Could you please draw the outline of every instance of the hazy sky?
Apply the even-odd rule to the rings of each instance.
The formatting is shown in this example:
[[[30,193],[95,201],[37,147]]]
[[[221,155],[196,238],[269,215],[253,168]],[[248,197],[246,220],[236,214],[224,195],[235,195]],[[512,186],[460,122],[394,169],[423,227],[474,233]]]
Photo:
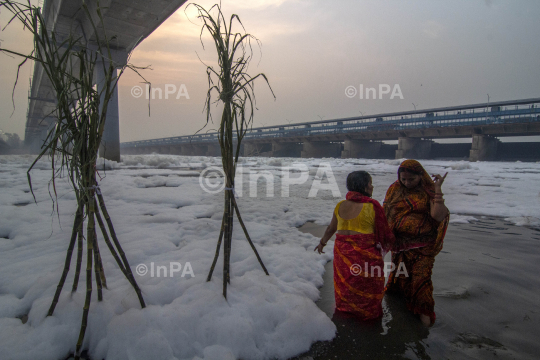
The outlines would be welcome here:
[[[255,115],[255,126],[284,124],[288,121],[302,122],[353,116],[414,109],[412,103],[416,104],[418,109],[486,102],[488,93],[493,101],[540,97],[540,0],[505,1],[501,0],[365,0],[343,1],[271,0],[222,0],[223,10],[228,18],[233,12],[239,15],[247,31],[262,41],[262,59],[257,48],[250,70],[253,75],[264,71],[277,97],[275,101],[262,81],[256,86],[258,110]],[[122,142],[135,140],[191,134],[204,125],[206,116],[202,113],[207,87],[205,67],[197,57],[212,65],[216,56],[212,42],[205,38],[206,51],[202,48],[199,38],[200,27],[192,10],[187,13],[196,25],[187,20],[183,6],[135,49],[130,62],[140,66],[151,65],[152,70],[142,72],[155,88],[180,88],[183,83],[189,99],[185,95],[176,100],[177,92],[166,99],[152,99],[150,118],[147,99],[133,97],[130,91],[142,81],[131,73],[125,73],[120,82],[120,129]],[[24,135],[30,65],[23,68],[15,95],[16,109],[12,117],[11,91],[15,76],[17,61],[0,54],[0,129]],[[384,95],[382,100],[346,97],[345,88],[353,85],[358,91],[360,85],[378,88],[380,84],[399,85],[404,99]],[[31,45],[29,34],[16,25],[1,33],[2,47],[28,51]],[[198,4],[208,8],[216,1],[202,1]],[[7,13],[0,15],[1,26],[6,23]]]

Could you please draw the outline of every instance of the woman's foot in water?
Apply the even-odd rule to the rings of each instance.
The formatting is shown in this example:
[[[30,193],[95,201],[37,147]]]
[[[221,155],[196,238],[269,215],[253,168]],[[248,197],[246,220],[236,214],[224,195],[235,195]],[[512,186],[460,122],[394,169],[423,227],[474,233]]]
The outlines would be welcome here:
[[[424,314],[420,314],[420,319],[425,326],[428,327],[432,325],[431,322],[431,320],[429,316]]]

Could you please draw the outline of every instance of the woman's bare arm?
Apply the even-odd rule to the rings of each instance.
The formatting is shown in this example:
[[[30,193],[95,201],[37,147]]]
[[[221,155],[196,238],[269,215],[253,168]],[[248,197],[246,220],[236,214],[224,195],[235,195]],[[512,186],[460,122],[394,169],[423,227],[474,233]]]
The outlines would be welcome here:
[[[441,175],[433,175],[434,179],[435,191],[435,198],[431,202],[431,217],[435,220],[439,222],[443,221],[449,213],[448,209],[445,205],[442,196],[443,196],[441,187],[448,173],[446,173],[443,178]]]
[[[318,245],[314,250],[319,252],[319,254],[324,253],[323,249],[326,245],[329,240],[334,234],[337,230],[337,226],[338,222],[336,217],[334,213],[331,222],[327,228],[326,228],[325,232]]]
[[[439,222],[443,221],[445,219],[449,212],[448,208],[443,204],[445,203],[438,203],[433,200],[431,202],[431,217],[435,220]]]

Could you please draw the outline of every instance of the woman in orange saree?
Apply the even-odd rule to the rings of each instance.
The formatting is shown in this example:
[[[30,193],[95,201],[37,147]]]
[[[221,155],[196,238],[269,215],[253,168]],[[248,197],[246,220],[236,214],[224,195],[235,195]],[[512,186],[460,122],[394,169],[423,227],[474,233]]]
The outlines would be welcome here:
[[[409,310],[419,315],[424,325],[432,325],[435,321],[433,290],[431,278],[435,257],[441,250],[443,246],[443,241],[449,221],[449,212],[444,203],[441,186],[446,176],[433,175],[434,181],[417,160],[405,160],[400,166],[398,172],[398,180],[389,187],[384,202],[384,210],[396,239],[392,252],[393,270],[390,274],[387,285],[387,291],[403,294]]]
[[[384,255],[393,245],[394,237],[388,225],[382,206],[375,200],[371,199],[373,189],[371,176],[366,171],[356,171],[348,175],[346,200],[339,202],[335,208],[332,220],[319,244],[315,249],[321,253],[328,240],[337,232],[334,248],[334,258],[333,262],[336,309],[340,311],[351,313],[364,320],[375,319],[382,316],[382,299],[384,295],[384,266],[383,259]]]

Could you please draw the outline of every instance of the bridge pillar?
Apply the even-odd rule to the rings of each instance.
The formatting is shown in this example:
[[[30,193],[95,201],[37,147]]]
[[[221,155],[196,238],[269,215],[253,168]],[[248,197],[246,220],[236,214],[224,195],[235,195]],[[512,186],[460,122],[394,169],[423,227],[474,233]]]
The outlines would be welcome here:
[[[469,161],[473,162],[478,161],[492,161],[496,160],[497,156],[497,150],[500,140],[494,137],[486,135],[473,135],[472,146],[470,152]]]
[[[342,147],[340,143],[333,143],[325,141],[307,141],[307,140],[303,142],[303,148],[301,152],[301,158],[318,158],[327,157],[340,158],[341,156]]]
[[[118,91],[118,85],[116,85],[108,103],[106,117],[105,125],[100,147],[99,155],[104,158],[110,160],[120,162],[120,145],[119,122]],[[127,52],[123,50],[111,50],[112,59],[108,60],[100,61],[96,64],[95,79],[98,92],[101,92],[105,85],[104,68],[109,66],[108,62],[112,60],[121,66],[127,62]],[[117,69],[114,69],[113,78],[117,78]],[[102,95],[101,106],[102,106],[104,100]]]
[[[219,145],[220,144],[210,144],[212,145],[207,145],[207,151],[205,155],[208,156],[218,157],[221,156],[221,149]]]
[[[205,156],[207,152],[207,146],[205,145],[193,145],[192,150],[192,155],[195,156]]]
[[[300,157],[303,145],[298,143],[292,143],[278,142],[274,141],[272,144],[272,157]]]
[[[244,156],[254,156],[257,151],[257,149],[256,144],[250,143],[245,143],[244,146]]]
[[[367,140],[350,140],[346,139],[344,143],[344,149],[341,155],[342,158],[364,158],[369,159],[378,158],[380,151],[382,143],[380,142],[375,142]]]
[[[27,145],[31,154],[37,154],[41,153],[42,149],[41,148],[45,141],[47,137],[50,130],[54,127],[56,123],[56,119],[48,116],[46,116],[42,124],[50,124],[47,126],[40,126],[39,135],[35,136],[31,141],[25,138],[25,145]],[[49,154],[49,150],[46,154]]]
[[[419,138],[400,137],[398,140],[398,150],[396,150],[395,157],[397,159],[405,158],[414,159],[430,159],[431,148],[433,141],[431,140],[423,140]]]
[[[107,108],[106,118],[103,135],[101,141],[100,149],[99,153],[101,157],[113,161],[120,162],[120,145],[119,122],[118,91],[118,86],[116,86],[110,99]],[[103,76],[103,70],[98,68],[97,72],[98,82],[97,80],[98,91],[103,90],[104,77]],[[117,77],[117,71],[115,68],[113,77]]]
[[[183,144],[185,145],[180,145],[180,155],[188,156],[192,155],[192,145],[188,144]]]
[[[270,143],[245,143],[244,146],[244,156],[248,157],[251,156],[272,156],[272,144]]]

